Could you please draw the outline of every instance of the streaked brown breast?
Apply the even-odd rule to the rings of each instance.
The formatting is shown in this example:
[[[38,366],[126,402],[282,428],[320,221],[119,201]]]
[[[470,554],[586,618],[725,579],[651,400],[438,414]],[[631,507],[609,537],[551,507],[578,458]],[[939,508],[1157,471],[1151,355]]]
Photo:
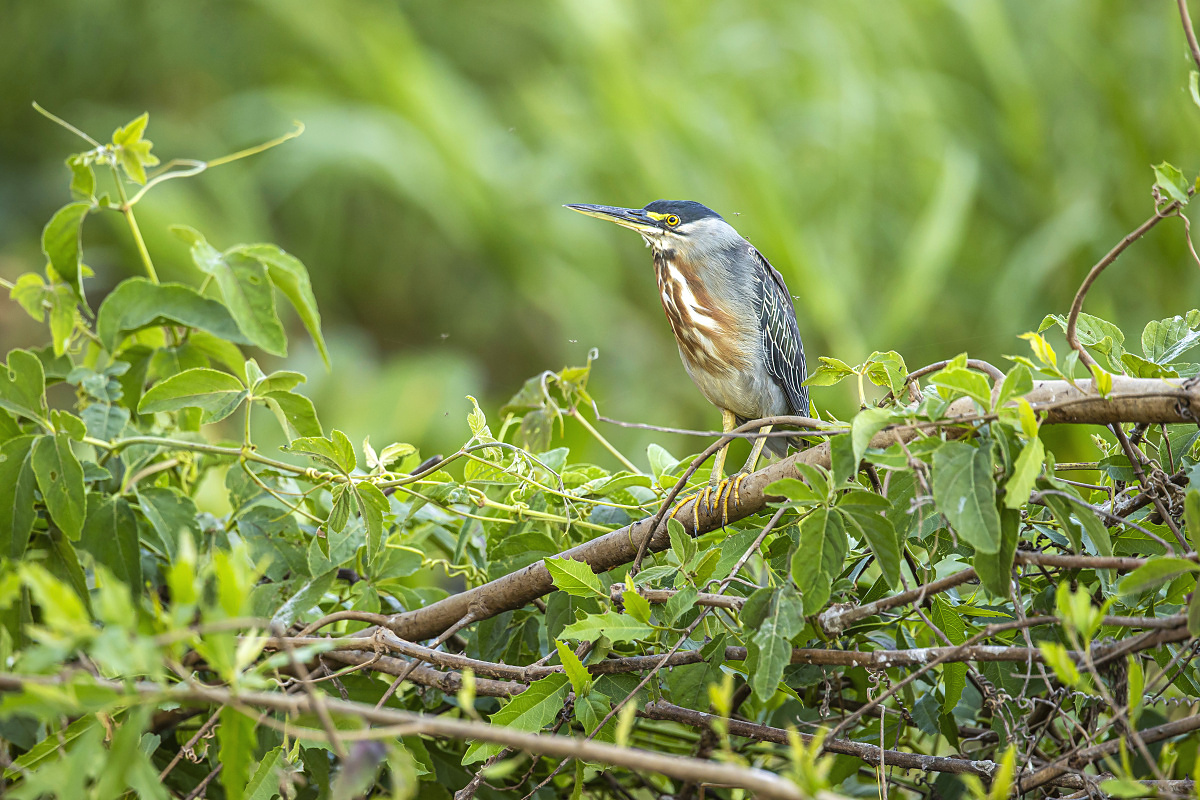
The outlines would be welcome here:
[[[750,366],[749,354],[737,347],[737,334],[739,327],[735,319],[716,302],[698,277],[696,270],[683,259],[656,252],[655,257],[656,276],[664,310],[682,352],[693,365],[710,372],[721,372],[746,369]]]

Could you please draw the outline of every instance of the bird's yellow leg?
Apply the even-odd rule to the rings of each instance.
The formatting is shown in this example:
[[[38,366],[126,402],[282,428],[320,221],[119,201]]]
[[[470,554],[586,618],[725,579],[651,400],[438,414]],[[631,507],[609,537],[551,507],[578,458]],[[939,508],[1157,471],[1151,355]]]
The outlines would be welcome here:
[[[728,447],[728,443],[717,450],[709,482],[705,487],[703,491],[690,495],[679,501],[670,513],[669,517],[673,518],[683,505],[690,501],[696,501],[693,510],[693,531],[699,531],[699,514],[702,502],[706,508],[712,507],[709,505],[712,492],[716,488],[716,496],[715,501],[719,502],[722,492],[726,488],[727,480],[722,478]],[[727,433],[737,427],[737,419],[734,413],[722,408],[722,422],[723,432]]]
[[[767,425],[758,432],[763,435],[756,439],[750,456],[743,468],[733,477],[729,487],[725,494],[724,503],[722,507],[722,514],[723,526],[727,524],[729,508],[729,497],[733,494],[735,507],[740,506],[740,483],[750,474],[754,472],[767,440],[766,434],[770,433],[773,426]],[[718,491],[718,500],[721,495]]]

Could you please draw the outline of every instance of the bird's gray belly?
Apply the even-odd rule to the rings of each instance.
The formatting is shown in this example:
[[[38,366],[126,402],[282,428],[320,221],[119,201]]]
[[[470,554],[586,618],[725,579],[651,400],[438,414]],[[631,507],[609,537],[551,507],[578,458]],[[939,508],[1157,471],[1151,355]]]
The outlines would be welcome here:
[[[712,367],[694,362],[689,359],[684,349],[680,347],[680,355],[685,367],[696,386],[709,402],[720,408],[728,410],[745,419],[753,419],[790,413],[785,394],[764,368],[751,367],[746,369]]]

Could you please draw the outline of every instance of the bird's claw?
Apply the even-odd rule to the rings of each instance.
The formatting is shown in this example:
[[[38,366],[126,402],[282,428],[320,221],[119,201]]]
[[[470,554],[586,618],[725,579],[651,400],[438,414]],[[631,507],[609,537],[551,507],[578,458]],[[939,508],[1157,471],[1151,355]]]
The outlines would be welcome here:
[[[719,508],[721,512],[721,528],[728,526],[730,511],[730,501],[732,497],[734,510],[740,506],[740,485],[748,474],[740,472],[733,476],[724,478],[715,484],[707,484],[703,490],[687,496],[678,502],[670,512],[669,518],[674,518],[687,503],[693,502],[693,531],[700,532],[700,514],[702,509],[707,515]]]

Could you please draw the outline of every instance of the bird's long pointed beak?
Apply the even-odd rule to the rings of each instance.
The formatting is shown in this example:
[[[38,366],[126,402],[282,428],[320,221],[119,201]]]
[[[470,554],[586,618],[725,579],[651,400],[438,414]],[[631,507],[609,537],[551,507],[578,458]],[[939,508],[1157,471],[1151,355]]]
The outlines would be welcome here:
[[[585,215],[613,222],[623,227],[643,233],[661,233],[662,230],[657,220],[641,209],[633,209],[601,205],[579,204],[566,204],[565,207]]]

